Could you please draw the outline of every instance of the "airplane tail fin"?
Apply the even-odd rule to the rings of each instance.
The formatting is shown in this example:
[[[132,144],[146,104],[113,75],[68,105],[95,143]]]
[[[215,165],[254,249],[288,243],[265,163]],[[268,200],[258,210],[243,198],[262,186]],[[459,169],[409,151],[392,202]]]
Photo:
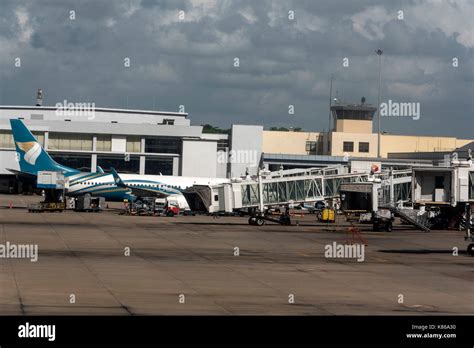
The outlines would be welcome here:
[[[20,119],[11,119],[10,121],[14,140],[21,172],[30,174],[37,175],[38,171],[60,171],[66,173],[76,173],[79,171],[59,164],[51,158],[47,152],[42,147],[37,140]]]
[[[119,187],[126,187],[126,185],[123,181],[119,175],[116,171],[115,168],[111,167],[110,169],[114,179],[115,184]]]

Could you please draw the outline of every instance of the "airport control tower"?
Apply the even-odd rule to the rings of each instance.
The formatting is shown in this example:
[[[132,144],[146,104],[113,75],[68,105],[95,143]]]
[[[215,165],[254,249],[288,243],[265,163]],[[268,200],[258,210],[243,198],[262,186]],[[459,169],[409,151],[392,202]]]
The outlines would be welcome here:
[[[365,104],[365,98],[362,99],[360,104],[348,104],[336,103],[331,106],[331,112],[333,119],[333,132],[362,133],[372,133],[372,123],[373,117],[377,108],[369,104]]]
[[[360,104],[350,104],[340,103],[336,100],[331,106],[331,112],[333,124],[328,141],[329,154],[333,156],[346,156],[344,155],[366,157],[376,156],[377,142],[377,135],[373,133],[373,126],[372,122],[377,107],[365,103],[365,98],[363,97]]]

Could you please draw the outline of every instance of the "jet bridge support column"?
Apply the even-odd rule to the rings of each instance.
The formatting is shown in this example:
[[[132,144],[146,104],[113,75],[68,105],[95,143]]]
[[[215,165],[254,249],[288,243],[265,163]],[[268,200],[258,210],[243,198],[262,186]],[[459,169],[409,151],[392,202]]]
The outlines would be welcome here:
[[[263,188],[264,184],[262,180],[262,169],[259,169],[257,173],[258,202],[258,207],[249,208],[250,216],[248,221],[250,225],[254,225],[261,226],[265,224],[265,221],[270,221],[284,225],[291,225],[291,220],[288,207],[285,207],[285,212],[281,215],[279,219],[275,219],[267,216],[265,211],[264,192]]]
[[[264,208],[265,208],[263,200],[263,191],[262,174],[262,170],[259,168],[257,172],[257,176],[258,198],[258,212],[256,208],[252,209],[251,210],[251,215],[248,221],[250,225],[254,225],[261,226],[265,224],[265,215]]]
[[[259,206],[260,214],[264,215],[264,211],[263,192],[263,187],[262,180],[261,169],[259,169],[258,172],[258,183],[259,201]]]
[[[474,242],[474,237],[472,233],[471,222],[472,209],[471,204],[467,203],[466,202],[465,207],[466,223],[465,236],[465,240],[469,241]],[[474,243],[470,243],[467,248],[468,255],[469,254],[474,256]]]
[[[390,168],[389,175],[390,193],[390,206],[395,206],[394,194],[394,190],[393,173],[393,168]]]

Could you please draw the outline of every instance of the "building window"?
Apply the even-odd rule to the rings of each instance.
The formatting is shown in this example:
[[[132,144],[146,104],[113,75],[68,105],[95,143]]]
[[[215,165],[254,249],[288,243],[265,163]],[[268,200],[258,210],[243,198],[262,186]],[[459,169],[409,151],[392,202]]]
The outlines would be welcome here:
[[[45,137],[43,132],[37,132],[33,131],[32,133],[35,137],[37,141],[40,145],[44,147],[44,137]]]
[[[7,130],[1,130],[0,133],[0,147],[3,148],[15,148],[13,137],[11,131]],[[44,147],[44,133],[40,132],[32,132],[35,137],[40,145]]]
[[[315,155],[317,152],[317,142],[313,141],[306,141],[306,152],[310,155]]]
[[[177,138],[145,138],[145,152],[150,153],[168,153],[181,154],[181,139]]]
[[[175,120],[173,119],[164,119],[163,121],[163,125],[174,125]]]
[[[111,150],[111,135],[99,135],[97,136],[96,147],[96,151],[105,151],[110,152]]]
[[[43,120],[44,118],[45,117],[41,114],[31,114],[31,120]]]
[[[227,151],[227,150],[229,147],[229,141],[227,139],[217,140],[217,151]]]
[[[52,150],[73,150],[92,151],[92,135],[84,134],[58,133],[49,133],[48,148]]]
[[[173,173],[173,159],[171,158],[146,157],[145,166],[145,174],[158,175],[161,173],[163,175],[172,175]]]
[[[138,174],[140,169],[140,156],[130,156],[128,161],[125,160],[125,156],[121,155],[107,155],[103,154],[103,155],[99,154],[97,157],[97,165],[98,165],[105,169],[108,169],[112,167],[119,173],[127,173]]]
[[[359,142],[359,152],[364,153],[368,153],[369,151],[369,142]]]
[[[139,137],[127,136],[126,143],[126,151],[129,152],[134,152],[139,153],[141,150],[141,138]]]
[[[435,189],[443,189],[445,188],[444,181],[444,176],[435,176]]]
[[[343,151],[346,152],[353,152],[354,150],[354,142],[343,142]]]
[[[11,131],[6,131],[2,130],[1,132],[0,130],[0,147],[5,148],[14,148],[14,143]]]
[[[89,172],[91,168],[91,155],[79,154],[55,153],[50,153],[51,157],[56,161],[61,164],[78,170],[83,171]]]

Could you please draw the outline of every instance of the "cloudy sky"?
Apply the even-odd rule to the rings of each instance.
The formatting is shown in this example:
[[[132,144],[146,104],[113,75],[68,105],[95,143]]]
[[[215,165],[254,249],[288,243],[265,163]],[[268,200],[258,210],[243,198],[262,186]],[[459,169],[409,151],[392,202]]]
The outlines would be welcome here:
[[[30,105],[35,103],[36,88],[43,88],[46,105],[53,105],[65,99],[72,102],[95,102],[99,107],[136,108],[175,111],[183,104],[193,124],[210,123],[224,128],[233,124],[262,124],[266,126],[302,127],[307,130],[327,130],[330,75],[334,75],[334,92],[343,102],[358,102],[363,95],[369,103],[377,103],[378,66],[375,48],[384,49],[381,101],[420,103],[420,120],[400,117],[382,118],[382,130],[393,133],[428,135],[445,135],[474,138],[474,34],[473,30],[474,0],[360,0],[356,1],[344,0],[112,0],[44,0],[40,1],[0,0],[0,105]],[[289,105],[294,105],[294,114],[289,114]],[[349,66],[343,66],[344,58],[348,58]]]

